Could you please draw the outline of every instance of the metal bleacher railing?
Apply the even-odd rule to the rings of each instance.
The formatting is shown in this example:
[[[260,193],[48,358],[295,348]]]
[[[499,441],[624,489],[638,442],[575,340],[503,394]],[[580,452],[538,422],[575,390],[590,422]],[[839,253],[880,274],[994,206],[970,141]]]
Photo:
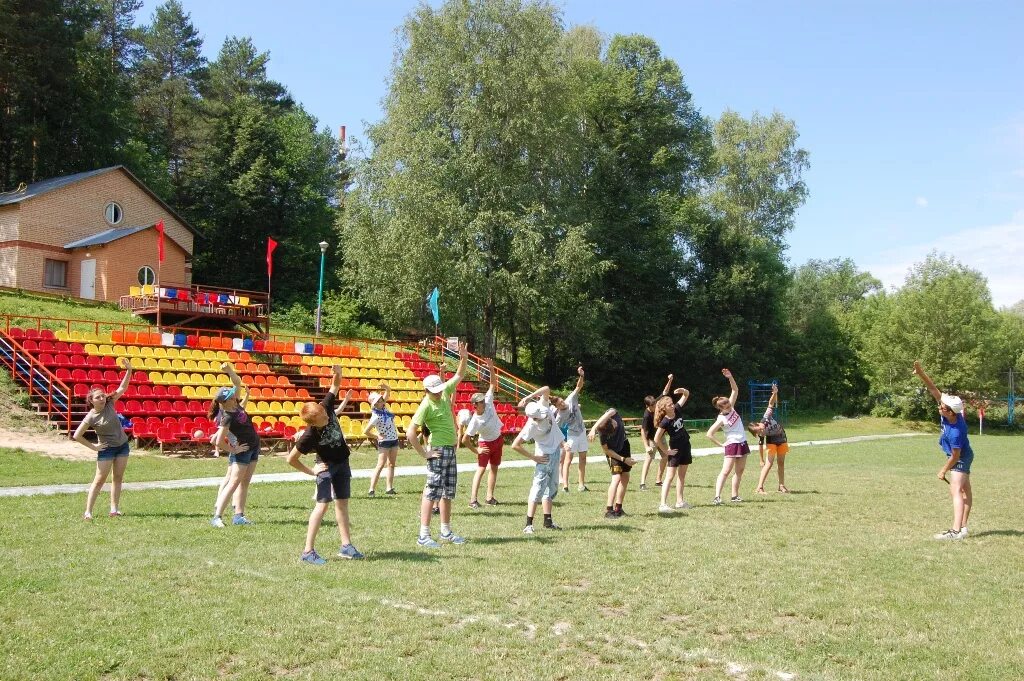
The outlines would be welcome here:
[[[71,425],[71,407],[72,393],[68,385],[56,377],[54,373],[24,349],[20,343],[9,335],[6,328],[0,334],[0,360],[6,367],[15,381],[23,386],[28,393],[30,400],[45,409],[48,419],[52,422],[60,423],[70,431]]]

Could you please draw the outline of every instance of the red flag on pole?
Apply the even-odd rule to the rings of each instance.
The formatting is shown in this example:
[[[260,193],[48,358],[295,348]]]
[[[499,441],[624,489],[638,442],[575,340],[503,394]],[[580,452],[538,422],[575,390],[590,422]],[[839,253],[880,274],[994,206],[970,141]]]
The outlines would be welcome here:
[[[270,278],[272,273],[272,266],[273,260],[272,255],[278,244],[274,239],[268,237],[266,260],[267,264],[267,270],[268,278]]]
[[[155,226],[156,231],[158,232],[158,259],[161,263],[165,260],[164,241],[164,236],[165,232],[164,223],[161,219]]]

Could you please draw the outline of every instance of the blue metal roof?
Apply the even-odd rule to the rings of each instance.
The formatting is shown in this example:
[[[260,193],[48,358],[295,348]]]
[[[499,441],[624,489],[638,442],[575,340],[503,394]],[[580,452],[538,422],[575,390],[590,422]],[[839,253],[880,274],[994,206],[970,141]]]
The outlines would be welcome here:
[[[109,229],[91,236],[64,245],[64,249],[71,249],[88,247],[106,244],[150,228],[151,226],[144,226]]]
[[[0,193],[0,205],[17,203],[93,176],[102,174],[117,168],[119,166],[114,166],[55,178],[51,178],[30,184],[23,190],[19,191]]]

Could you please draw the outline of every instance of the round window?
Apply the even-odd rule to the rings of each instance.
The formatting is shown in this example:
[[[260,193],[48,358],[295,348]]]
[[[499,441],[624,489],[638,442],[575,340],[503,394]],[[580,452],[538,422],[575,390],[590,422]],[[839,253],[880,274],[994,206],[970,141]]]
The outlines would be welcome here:
[[[140,285],[146,286],[155,284],[155,274],[152,268],[143,265],[138,271],[138,281]]]
[[[123,216],[122,208],[117,202],[111,202],[107,204],[105,211],[105,218],[109,225],[116,225],[122,222]]]

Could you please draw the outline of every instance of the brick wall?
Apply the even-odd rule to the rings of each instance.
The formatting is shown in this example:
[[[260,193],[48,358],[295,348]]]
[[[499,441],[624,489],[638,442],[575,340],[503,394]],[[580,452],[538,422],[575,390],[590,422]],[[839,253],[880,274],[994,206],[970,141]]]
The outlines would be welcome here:
[[[162,219],[168,235],[190,254],[193,250],[193,235],[127,176],[122,170],[118,169],[82,180],[31,199],[21,202],[18,239],[60,246],[66,243],[90,236],[111,227],[105,220],[105,208],[112,200],[122,206],[123,218],[117,227],[143,226],[153,224]]]
[[[120,204],[123,215],[118,227],[151,225],[163,219],[167,236],[162,275],[165,282],[191,283],[191,271],[185,267],[193,247],[193,234],[119,169],[86,179],[10,206],[0,207],[0,285],[80,296],[81,260],[96,258],[96,300],[114,301],[129,292],[129,287],[138,285],[138,271],[144,264],[157,271],[157,238],[155,230],[146,230],[103,246],[67,251],[62,248],[64,244],[93,235],[111,228],[105,218],[106,206],[112,201]],[[44,287],[46,259],[62,260],[68,262],[67,287],[62,289]],[[3,247],[2,241],[18,240],[18,245]]]

